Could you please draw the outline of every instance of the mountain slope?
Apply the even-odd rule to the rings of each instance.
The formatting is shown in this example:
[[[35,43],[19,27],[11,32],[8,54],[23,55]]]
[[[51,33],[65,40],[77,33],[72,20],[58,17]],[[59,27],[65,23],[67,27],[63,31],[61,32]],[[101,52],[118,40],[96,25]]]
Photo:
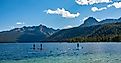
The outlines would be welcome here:
[[[1,32],[0,33],[0,42],[28,42],[41,41],[48,37],[54,33],[58,31],[59,30],[55,30],[51,28],[47,28],[46,26],[40,25],[39,26],[25,27],[25,26],[21,28],[16,28],[9,31]]]
[[[93,30],[99,27],[100,26],[91,26],[89,27],[77,27],[69,29],[65,29],[61,30],[58,32],[52,35],[48,38],[47,39],[47,40],[52,41],[63,41],[69,38],[78,37],[82,37],[87,36],[87,35],[92,33],[93,31],[91,30]]]
[[[94,32],[90,34],[89,35],[84,37],[80,37],[70,38],[69,41],[79,41],[86,42],[84,41],[88,42],[92,41],[95,42],[93,41],[100,42],[113,42],[113,41],[117,42],[121,41],[121,23],[109,23],[111,24],[106,24],[102,25],[98,28],[92,31]]]
[[[7,31],[5,32],[0,32],[0,42],[4,42],[2,43],[7,42],[16,42],[18,37],[22,34],[21,32],[11,31]]]

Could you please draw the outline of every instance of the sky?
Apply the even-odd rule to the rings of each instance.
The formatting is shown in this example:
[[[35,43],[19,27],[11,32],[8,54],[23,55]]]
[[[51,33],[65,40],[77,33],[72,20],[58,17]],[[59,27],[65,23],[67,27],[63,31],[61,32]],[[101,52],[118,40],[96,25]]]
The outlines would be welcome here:
[[[41,24],[45,25],[46,26],[51,28],[58,29],[69,28],[81,25],[84,21],[86,19],[89,17],[93,17],[100,21],[104,19],[119,19],[117,18],[121,17],[121,0],[0,0],[0,31],[10,30],[11,29],[20,27],[25,26],[37,26]]]

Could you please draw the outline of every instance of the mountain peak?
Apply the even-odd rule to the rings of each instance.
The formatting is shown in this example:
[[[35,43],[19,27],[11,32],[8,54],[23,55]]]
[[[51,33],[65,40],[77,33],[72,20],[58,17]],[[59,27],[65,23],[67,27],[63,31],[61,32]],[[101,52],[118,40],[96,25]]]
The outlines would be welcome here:
[[[98,23],[98,21],[93,17],[89,17],[89,18],[85,20],[83,24],[80,26],[88,26],[97,25]]]
[[[93,17],[89,17],[89,18],[84,21],[86,22],[99,22]]]
[[[39,26],[45,26],[41,24],[40,24]]]
[[[88,17],[88,19],[96,19],[93,17]]]

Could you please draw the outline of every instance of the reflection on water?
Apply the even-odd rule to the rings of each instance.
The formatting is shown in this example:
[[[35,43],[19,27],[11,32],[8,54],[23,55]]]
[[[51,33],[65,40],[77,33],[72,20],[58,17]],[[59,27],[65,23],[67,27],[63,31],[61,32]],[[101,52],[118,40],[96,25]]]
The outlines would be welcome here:
[[[0,44],[0,63],[81,63],[79,62],[84,63],[121,63],[121,43],[78,43],[80,44],[74,43],[33,43],[35,44],[31,43],[8,43],[10,44],[3,43],[5,44]]]

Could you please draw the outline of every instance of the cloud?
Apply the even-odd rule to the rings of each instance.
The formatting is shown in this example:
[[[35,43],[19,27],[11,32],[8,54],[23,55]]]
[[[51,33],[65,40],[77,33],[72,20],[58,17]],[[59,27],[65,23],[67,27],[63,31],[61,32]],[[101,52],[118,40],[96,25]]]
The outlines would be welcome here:
[[[106,7],[99,8],[95,7],[92,7],[91,9],[93,12],[105,10],[108,8]]]
[[[18,22],[15,24],[20,25],[26,24],[23,22]]]
[[[100,3],[108,3],[113,1],[111,0],[75,0],[76,3],[80,5],[90,5]]]
[[[72,28],[74,26],[69,25],[67,26],[65,26],[64,29]]]
[[[115,2],[117,1],[113,2],[113,0],[75,0],[76,3],[80,5],[89,5],[103,3],[113,3],[111,4],[110,4],[105,7],[100,8],[96,7],[92,7],[91,9],[93,12],[105,10],[111,7],[120,8],[121,8],[121,2],[118,0],[120,2]]]
[[[116,8],[121,8],[121,2],[115,2],[112,4],[110,4],[106,7],[110,8],[108,7],[113,7],[114,6]]]
[[[93,12],[105,10],[111,7],[120,8],[121,8],[121,2],[115,2],[112,4],[107,5],[107,7],[98,8],[96,7],[92,7],[91,9]]]
[[[66,11],[63,7],[62,9],[58,8],[57,10],[53,10],[49,9],[44,11],[45,12],[48,14],[53,14],[62,15],[62,17],[67,18],[75,18],[79,16],[81,14],[77,12],[76,14],[73,14],[68,11]]]

